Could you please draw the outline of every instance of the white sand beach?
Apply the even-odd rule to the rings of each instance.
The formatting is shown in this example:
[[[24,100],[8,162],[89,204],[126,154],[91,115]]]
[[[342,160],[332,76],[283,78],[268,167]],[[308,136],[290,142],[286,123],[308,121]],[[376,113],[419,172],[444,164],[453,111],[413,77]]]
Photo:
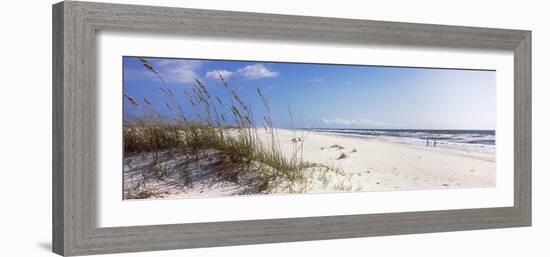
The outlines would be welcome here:
[[[282,129],[277,130],[281,150],[289,157],[297,150],[304,139],[303,151],[298,151],[298,156],[302,155],[304,161],[320,164],[330,167],[331,171],[316,169],[305,170],[309,179],[307,185],[298,186],[295,192],[306,193],[326,193],[344,191],[379,191],[490,187],[494,187],[496,182],[496,168],[494,151],[477,151],[465,148],[461,149],[454,149],[442,147],[433,147],[369,138],[362,138],[314,132],[293,131]],[[240,184],[221,179],[217,172],[218,167],[208,164],[214,162],[214,152],[204,159],[194,162],[185,164],[185,168],[193,171],[184,176],[179,172],[172,172],[164,179],[151,181],[145,186],[156,193],[151,198],[207,197],[254,194]],[[136,186],[140,168],[146,168],[153,156],[146,154],[140,154],[125,159],[125,192],[130,193]],[[177,162],[177,154],[167,153],[163,156],[167,161],[162,165],[171,171],[183,168]],[[259,130],[258,133],[262,141],[267,140],[268,136],[264,130]],[[282,189],[271,193],[289,193]]]
[[[496,182],[496,173],[495,154],[490,152],[473,151],[468,149],[453,149],[438,147],[430,147],[373,139],[310,132],[305,139],[303,155],[304,159],[313,162],[321,163],[341,169],[349,179],[353,191],[415,190],[420,189],[494,187]],[[278,130],[282,149],[286,152],[292,152],[291,132],[287,130]],[[339,158],[342,154],[346,154],[346,158]]]

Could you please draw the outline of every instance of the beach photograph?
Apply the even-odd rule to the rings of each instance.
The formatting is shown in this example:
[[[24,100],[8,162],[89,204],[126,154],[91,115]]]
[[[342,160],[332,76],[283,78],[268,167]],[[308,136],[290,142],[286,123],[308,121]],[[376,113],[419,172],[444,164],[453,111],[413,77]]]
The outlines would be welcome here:
[[[288,194],[466,189],[496,187],[496,71],[490,70],[447,69],[418,67],[274,62],[123,56],[123,166],[123,200],[244,196],[278,194]]]

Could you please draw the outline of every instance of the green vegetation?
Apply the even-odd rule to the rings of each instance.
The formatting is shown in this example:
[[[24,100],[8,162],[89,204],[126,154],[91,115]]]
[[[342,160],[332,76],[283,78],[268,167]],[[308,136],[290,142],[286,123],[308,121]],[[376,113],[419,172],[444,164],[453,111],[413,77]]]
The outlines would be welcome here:
[[[267,115],[262,117],[262,128],[257,128],[250,108],[219,73],[219,79],[230,98],[224,102],[220,96],[213,95],[201,81],[196,78],[192,88],[185,92],[185,97],[194,109],[186,111],[189,116],[185,115],[180,104],[162,77],[146,59],[139,59],[146,69],[157,76],[162,83],[160,89],[166,97],[165,106],[174,113],[171,119],[164,117],[147,98],[139,100],[125,93],[125,97],[139,115],[126,118],[123,132],[125,157],[142,153],[152,154],[153,163],[149,171],[153,176],[142,176],[139,186],[147,189],[147,181],[153,179],[163,179],[168,171],[163,163],[171,160],[162,157],[169,151],[178,152],[177,158],[184,158],[186,162],[196,161],[206,158],[215,158],[214,163],[220,177],[232,182],[243,183],[254,188],[253,193],[268,193],[275,189],[279,191],[296,192],[305,190],[309,181],[304,171],[308,169],[318,169],[325,172],[332,169],[323,165],[303,160],[303,147],[307,136],[296,140],[296,131],[292,131],[294,147],[291,156],[285,156],[281,151],[278,134],[272,119],[268,99],[261,90],[257,88],[257,95],[262,101]],[[145,190],[128,198],[149,198],[155,193]],[[187,173],[186,177],[191,177],[189,167],[184,166],[179,168],[178,172]],[[267,137],[262,141],[258,132],[261,129],[265,130]],[[292,122],[292,113],[289,107],[289,117]],[[227,113],[232,114],[228,118]]]

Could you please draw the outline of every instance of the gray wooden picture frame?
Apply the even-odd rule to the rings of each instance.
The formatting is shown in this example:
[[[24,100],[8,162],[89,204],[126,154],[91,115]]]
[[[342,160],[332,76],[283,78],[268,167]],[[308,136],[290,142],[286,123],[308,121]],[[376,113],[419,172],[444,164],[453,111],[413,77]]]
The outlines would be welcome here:
[[[53,252],[63,255],[78,255],[253,244],[390,235],[527,226],[531,226],[531,35],[530,31],[344,19],[205,10],[66,1],[53,5]],[[100,30],[160,33],[252,39],[357,44],[375,44],[513,51],[514,55],[514,207],[507,207],[394,213],[294,218],[203,223],[101,228],[96,226],[96,155],[98,150],[96,146],[96,33]]]

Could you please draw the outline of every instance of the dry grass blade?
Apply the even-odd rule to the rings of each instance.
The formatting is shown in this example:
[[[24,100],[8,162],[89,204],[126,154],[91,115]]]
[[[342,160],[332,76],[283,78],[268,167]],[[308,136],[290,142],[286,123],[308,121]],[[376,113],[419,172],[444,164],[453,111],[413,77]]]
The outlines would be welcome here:
[[[146,98],[142,99],[152,111],[153,115],[141,115],[125,122],[124,131],[124,149],[125,155],[148,153],[158,156],[167,151],[189,152],[185,158],[203,158],[213,152],[217,153],[221,177],[233,180],[238,180],[243,177],[249,178],[245,182],[253,184],[257,187],[257,192],[269,192],[275,189],[279,190],[284,189],[290,192],[297,190],[298,185],[304,189],[307,181],[304,171],[313,168],[327,169],[325,166],[305,161],[294,150],[292,156],[285,156],[281,150],[276,128],[272,119],[268,99],[261,90],[257,88],[257,93],[263,102],[267,115],[263,117],[263,129],[269,130],[267,144],[259,139],[258,132],[251,109],[228,83],[218,71],[219,77],[228,98],[232,104],[225,106],[221,96],[212,94],[204,83],[196,78],[191,90],[184,92],[184,97],[191,105],[192,109],[187,111],[186,115],[182,112],[180,104],[161,76],[150,62],[143,58],[139,58],[144,67],[149,71],[157,75],[163,84],[162,90],[167,99],[164,103],[168,109],[172,110],[172,106],[178,106],[180,118],[184,122],[174,122],[162,117],[154,107],[153,102]],[[229,123],[223,113],[227,111],[232,113],[235,119],[235,123]],[[134,97],[124,94],[132,105],[140,106]],[[292,120],[292,114],[289,106],[289,115]],[[196,119],[187,119],[192,114]],[[162,162],[156,157],[155,162]]]

